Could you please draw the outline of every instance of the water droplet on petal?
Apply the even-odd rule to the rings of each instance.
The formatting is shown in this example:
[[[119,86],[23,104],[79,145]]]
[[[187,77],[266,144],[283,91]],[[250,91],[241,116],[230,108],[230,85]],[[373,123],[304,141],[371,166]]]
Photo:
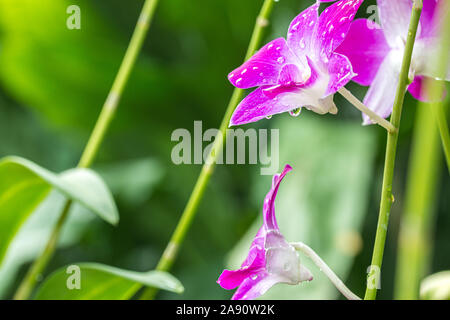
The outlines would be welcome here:
[[[303,38],[300,40],[300,48],[303,49],[305,48],[305,42]]]
[[[267,117],[266,115],[266,119],[271,119],[272,117],[272,115],[268,115]]]
[[[295,117],[299,116],[301,112],[301,108],[298,108],[294,109],[290,111],[289,112],[290,115],[294,117]]]
[[[252,281],[253,280],[256,280],[258,277],[259,276],[255,274],[251,276]]]
[[[277,61],[279,64],[283,64],[285,61],[284,57],[279,57],[277,60]]]

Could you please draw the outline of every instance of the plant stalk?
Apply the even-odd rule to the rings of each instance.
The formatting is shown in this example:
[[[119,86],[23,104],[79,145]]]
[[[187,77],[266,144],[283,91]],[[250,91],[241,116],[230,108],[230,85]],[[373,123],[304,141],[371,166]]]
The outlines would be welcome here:
[[[361,298],[356,295],[349,289],[345,285],[343,282],[332,270],[320,257],[314,250],[305,244],[301,242],[296,242],[294,243],[290,243],[295,249],[303,253],[313,261],[316,265],[329,279],[342,294],[349,300],[361,300]]]
[[[391,123],[374,112],[367,107],[348,90],[344,87],[343,87],[337,91],[356,108],[367,115],[373,122],[383,127],[389,132],[394,132],[398,130],[391,124]]]
[[[440,85],[430,86],[427,87],[432,102],[431,105],[431,109],[438,126],[447,166],[448,171],[450,174],[450,135],[448,123],[447,124],[448,115],[445,109],[445,104],[442,98],[445,94],[444,84],[443,81]],[[449,14],[450,4],[447,2],[441,2],[441,5],[438,10],[447,13],[444,22],[440,37],[441,47],[434,65],[439,79],[445,79],[449,65],[450,39],[449,35],[450,31],[450,12]]]
[[[385,160],[383,179],[381,197],[379,215],[371,265],[370,264],[365,296],[364,300],[375,300],[378,288],[380,288],[380,275],[388,226],[390,212],[393,201],[392,189],[398,136],[398,130],[394,132],[388,132]],[[422,0],[414,1],[403,58],[396,95],[390,120],[391,124],[398,129],[400,129],[401,116],[406,89],[409,81],[408,77],[409,73],[414,45],[417,31],[422,10]]]
[[[79,162],[77,167],[82,168],[87,168],[92,164],[105,137],[106,133],[115,114],[122,94],[143,44],[155,11],[158,0],[146,0],[141,11],[140,15],[121,65],[93,130]],[[37,282],[39,275],[44,271],[56,248],[58,239],[64,224],[69,214],[72,202],[71,200],[67,200],[57,223],[54,228],[43,252],[33,263],[19,287],[13,299],[22,300],[28,299],[32,292]]]
[[[394,297],[402,300],[419,298],[420,282],[426,274],[430,264],[430,260],[433,243],[432,234],[437,186],[439,179],[440,166],[439,129],[447,162],[447,167],[450,171],[449,153],[450,143],[446,118],[446,108],[449,104],[442,101],[445,91],[444,83],[433,80],[425,82],[425,91],[433,102],[429,103],[421,102],[417,109],[415,128],[408,175],[405,205],[399,232],[397,261]],[[444,79],[449,63],[450,40],[448,36],[450,29],[450,12],[447,16],[440,38],[441,47],[437,59],[431,62],[438,73],[438,78]],[[443,7],[439,8],[440,12],[448,12],[444,7],[449,4],[441,3]]]
[[[220,132],[222,133],[217,135],[207,159],[201,170],[200,174],[188,201],[175,230],[159,261],[156,269],[162,271],[168,271],[172,266],[177,256],[178,251],[191,225],[213,172],[217,157],[225,143],[226,137],[226,132],[232,115],[236,107],[243,96],[245,90],[235,88],[220,126]],[[248,60],[252,56],[259,46],[262,39],[264,29],[269,23],[269,19],[275,0],[265,0],[256,21],[255,25],[246,55],[244,60]],[[139,299],[146,300],[153,299],[158,290],[155,288],[146,288]]]
[[[408,177],[404,210],[400,226],[398,242],[398,248],[394,297],[403,300],[409,299],[414,300],[419,298],[419,292],[420,280],[424,277],[429,266],[429,260],[432,244],[431,229],[435,208],[436,191],[440,166],[440,156],[439,135],[434,117],[429,111],[430,106],[425,103],[420,103],[417,110],[415,129]]]

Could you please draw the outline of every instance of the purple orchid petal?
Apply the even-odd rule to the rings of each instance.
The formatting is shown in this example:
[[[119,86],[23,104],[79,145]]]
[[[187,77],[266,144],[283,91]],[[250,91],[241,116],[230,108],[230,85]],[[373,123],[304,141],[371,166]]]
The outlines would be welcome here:
[[[412,10],[412,5],[413,1],[409,0],[377,0],[378,7],[379,11],[379,15],[382,27],[387,41],[392,48],[399,47],[397,46],[402,45],[403,40],[401,39],[406,39],[409,23],[410,18]]]
[[[268,43],[257,52],[247,61],[243,65],[231,72],[228,76],[229,81],[236,87],[244,89],[259,86],[277,84],[279,75],[284,65],[291,63],[296,63],[297,59],[288,46],[284,38],[278,38]]]
[[[437,69],[435,64],[430,62],[437,57],[442,49],[442,43],[438,37],[434,38],[429,38],[417,40],[414,47],[412,62],[412,69],[416,75],[421,75],[433,78],[437,80],[445,80],[450,81],[450,63],[444,75],[441,69]]]
[[[351,24],[363,0],[341,0],[325,9],[320,16],[315,36],[316,42],[316,50],[318,50],[319,56],[325,63],[335,50],[343,41],[347,35]]]
[[[335,53],[330,58],[328,66],[328,71],[330,78],[327,90],[325,94],[327,96],[336,92],[345,85],[352,79],[354,75],[352,65],[347,57],[343,55]]]
[[[286,165],[282,173],[274,176],[271,189],[266,196],[264,201],[263,214],[264,222],[254,239],[248,256],[239,270],[232,271],[228,270],[223,271],[217,282],[225,289],[231,289],[238,288],[232,298],[234,300],[243,300],[254,299],[262,295],[275,284],[280,283],[285,283],[293,285],[297,284],[303,281],[308,281],[312,280],[312,276],[309,270],[301,264],[297,253],[294,247],[288,243],[280,232],[276,220],[274,208],[274,202],[281,182],[288,172],[292,170],[292,166]]]
[[[426,81],[431,81],[442,82],[431,78],[423,76],[416,76],[413,82],[408,86],[408,90],[413,97],[418,100],[425,102],[436,102],[432,99],[431,99],[425,89],[425,85]],[[443,96],[440,100],[444,99],[446,95],[446,91]]]
[[[271,275],[265,271],[261,271],[245,279],[240,286],[236,291],[231,300],[249,300],[257,298],[265,293],[274,285],[278,283],[282,282],[282,279],[276,275]]]
[[[279,230],[275,215],[274,204],[280,184],[288,172],[289,172],[293,169],[290,165],[286,165],[282,173],[273,177],[272,186],[271,190],[269,192],[266,196],[264,202],[263,208],[264,226],[266,230]]]
[[[396,94],[396,89],[398,84],[400,71],[401,57],[398,53],[392,50],[385,59],[381,65],[374,80],[367,93],[364,99],[364,104],[370,109],[385,119],[391,114]],[[364,125],[371,124],[370,118],[363,113]]]
[[[251,245],[248,255],[242,264],[240,269],[236,270],[229,270],[225,269],[220,276],[217,282],[223,288],[228,290],[233,289],[240,285],[244,280],[252,274],[261,270],[264,269],[266,263],[265,256],[265,248],[264,250],[266,232],[264,228],[261,227],[254,239]]]
[[[443,14],[439,14],[439,12],[447,12],[448,8],[443,6],[449,6],[444,1],[432,0],[423,0],[423,7],[420,20],[421,32],[419,36],[421,38],[436,37],[442,25],[443,20],[446,16]]]
[[[233,113],[229,126],[240,125],[257,121],[275,114],[286,112],[301,106],[295,100],[292,96],[297,96],[297,88],[294,87],[290,88],[290,93],[285,87],[282,91],[282,93],[276,92],[276,97],[272,99],[269,93],[274,91],[268,91],[266,95],[263,89],[271,89],[268,87],[261,87],[252,92],[243,100],[241,102]],[[275,87],[272,89],[277,89],[280,87]]]
[[[348,35],[342,44],[337,48],[336,52],[340,53],[348,57],[353,67],[353,71],[357,74],[352,80],[363,86],[367,86],[371,84],[375,77],[378,69],[386,56],[390,50],[382,30],[377,24],[369,20],[363,19],[356,19],[351,25]]]
[[[287,43],[288,45],[298,57],[302,57],[305,53],[309,53],[313,36],[319,17],[318,13],[319,3],[316,3],[305,10],[295,17],[291,23],[288,30],[287,39]]]

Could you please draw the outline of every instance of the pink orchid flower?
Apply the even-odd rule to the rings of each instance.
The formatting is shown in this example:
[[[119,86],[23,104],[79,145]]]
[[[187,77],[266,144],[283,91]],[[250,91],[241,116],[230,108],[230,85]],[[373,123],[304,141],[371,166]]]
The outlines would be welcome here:
[[[358,19],[353,22],[346,38],[336,51],[347,56],[350,60],[357,75],[352,80],[364,86],[371,85],[364,100],[365,105],[380,116],[386,118],[391,114],[396,93],[411,13],[413,0],[377,0],[381,26],[371,21],[364,19]],[[435,71],[431,67],[429,62],[435,57],[439,46],[439,32],[443,15],[439,14],[438,6],[442,5],[445,0],[423,0],[423,9],[418,32],[414,48],[409,78],[414,81],[407,88],[414,98],[426,102],[428,98],[423,89],[424,78],[429,77],[439,80]],[[370,124],[371,120],[363,113],[364,124]],[[450,80],[450,68],[446,75],[445,80]]]
[[[291,22],[286,39],[280,38],[273,40],[262,48],[241,66],[229,74],[228,78],[233,85],[239,88],[245,89],[253,87],[260,87],[251,93],[239,104],[231,118],[230,125],[238,125],[257,121],[263,118],[288,111],[293,115],[297,115],[303,106],[319,114],[331,113],[335,114],[337,109],[333,101],[333,95],[342,87],[349,82],[354,75],[350,61],[343,55],[334,52],[346,36],[356,13],[363,0],[342,0],[325,9],[319,17],[318,13],[319,1],[301,13]]]
[[[280,183],[288,172],[293,169],[287,164],[282,173],[274,176],[271,189],[265,198],[263,210],[263,216],[264,220],[263,225],[256,235],[251,245],[249,253],[239,270],[224,270],[218,279],[217,283],[225,289],[229,290],[239,287],[231,299],[236,300],[241,300],[254,299],[265,293],[269,288],[278,283],[284,283],[295,285],[303,281],[308,281],[312,280],[312,276],[309,270],[301,264],[297,253],[294,247],[287,242],[280,232],[275,216],[274,203]]]

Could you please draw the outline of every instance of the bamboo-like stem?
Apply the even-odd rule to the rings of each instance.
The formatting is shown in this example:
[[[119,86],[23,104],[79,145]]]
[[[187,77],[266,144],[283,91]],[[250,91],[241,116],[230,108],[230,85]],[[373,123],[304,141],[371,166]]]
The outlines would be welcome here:
[[[417,108],[415,129],[408,177],[404,210],[399,231],[397,261],[395,281],[395,298],[403,300],[408,299],[418,299],[420,282],[429,266],[429,261],[431,246],[430,228],[435,208],[436,191],[440,166],[440,156],[439,135],[434,117],[429,111],[429,105],[422,103]]]
[[[347,299],[352,300],[361,300],[361,298],[354,294],[332,270],[320,257],[314,250],[305,244],[301,242],[293,242],[295,243],[290,243],[295,249],[301,252],[311,259],[314,263],[329,279],[335,286]]]
[[[114,116],[124,89],[142,46],[154,13],[158,0],[146,0],[141,11],[140,15],[128,47],[116,77],[104,105],[79,162],[78,167],[83,168],[89,167],[93,162],[104,139],[105,135]],[[38,276],[44,271],[56,248],[59,236],[70,211],[72,201],[67,200],[57,223],[54,228],[43,252],[33,263],[19,287],[13,299],[21,300],[28,299],[36,284]]]
[[[374,112],[367,107],[348,90],[344,87],[343,87],[338,90],[338,91],[341,95],[355,107],[359,110],[367,115],[372,121],[373,122],[383,127],[389,132],[394,132],[397,130],[391,123]]]
[[[168,271],[174,263],[180,246],[184,240],[186,234],[189,229],[196,214],[199,205],[213,172],[217,156],[221,151],[225,143],[227,129],[232,115],[236,107],[243,96],[245,90],[235,88],[220,126],[220,132],[222,133],[217,135],[207,159],[201,170],[200,174],[184,210],[173,234],[160,259],[156,269],[162,271]],[[256,21],[245,59],[246,61],[252,56],[259,46],[263,35],[263,31],[268,24],[268,20],[272,10],[275,0],[265,0]],[[153,299],[158,290],[155,288],[147,288],[139,299],[146,300]]]
[[[448,172],[450,173],[450,134],[448,124],[447,122],[448,114],[446,113],[444,101],[441,100],[445,91],[443,82],[439,85],[429,86],[427,88],[432,101],[431,108],[438,126],[447,165]],[[434,69],[437,73],[438,78],[445,79],[449,65],[450,39],[449,35],[450,31],[450,12],[449,14],[450,4],[447,2],[441,2],[441,7],[439,7],[440,12],[447,12],[447,13],[443,27],[441,31],[440,42],[440,51],[434,65]]]
[[[393,132],[388,132],[385,160],[379,215],[373,252],[372,261],[369,270],[365,300],[375,300],[380,277],[378,276],[381,269],[391,207],[393,200],[392,190],[396,153],[398,138],[398,131]],[[403,58],[401,70],[392,114],[390,120],[391,124],[398,129],[400,129],[401,116],[405,94],[408,82],[408,78],[413,50],[417,31],[422,10],[422,1],[414,1],[406,43]],[[373,278],[374,274],[378,275]]]
[[[395,283],[395,298],[403,300],[410,299],[418,299],[420,283],[430,266],[430,259],[433,242],[431,232],[434,217],[436,192],[440,169],[440,155],[438,127],[440,130],[441,138],[446,156],[448,170],[450,170],[449,154],[450,142],[445,109],[446,105],[442,100],[445,90],[443,82],[432,81],[425,81],[425,91],[433,103],[429,104],[422,102],[418,105],[407,183],[405,207],[400,225]],[[450,39],[447,35],[450,31],[450,13],[447,13],[444,27],[441,31],[440,42],[441,46],[437,59],[429,62],[437,72],[438,78],[444,78],[448,65],[450,45]],[[442,2],[443,7],[439,8],[440,12],[446,12],[445,7],[449,4]],[[433,112],[429,112],[430,106]]]

